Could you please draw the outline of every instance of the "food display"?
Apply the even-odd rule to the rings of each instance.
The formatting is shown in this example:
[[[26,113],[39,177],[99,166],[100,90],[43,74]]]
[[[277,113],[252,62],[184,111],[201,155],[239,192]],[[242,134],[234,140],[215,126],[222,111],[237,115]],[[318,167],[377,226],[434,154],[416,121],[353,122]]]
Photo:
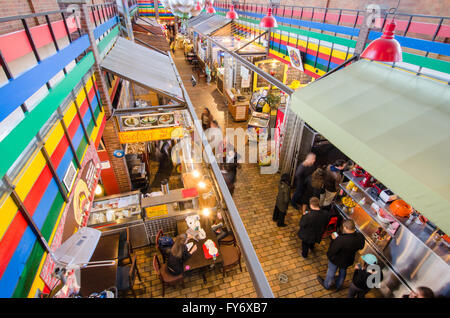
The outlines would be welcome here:
[[[173,122],[174,118],[173,120],[173,115],[165,114],[167,115],[161,115],[158,120],[159,122],[160,123],[166,125],[164,124],[169,124]]]
[[[176,125],[180,122],[182,117],[178,112],[174,113],[173,111],[169,113],[164,113],[152,114],[129,116],[122,116],[120,120],[121,120],[122,126],[124,130],[142,129],[163,127]],[[175,116],[177,119],[179,120],[175,120]]]
[[[133,194],[131,195],[106,197],[95,201],[93,203],[88,223],[89,226],[93,226],[102,224],[107,223],[115,223],[121,220],[126,222],[126,219],[134,218],[140,218],[141,210],[139,199],[139,194]]]
[[[356,206],[357,205],[355,201],[351,198],[347,196],[345,197],[343,197],[342,200],[343,205],[348,206],[346,207],[352,208]]]

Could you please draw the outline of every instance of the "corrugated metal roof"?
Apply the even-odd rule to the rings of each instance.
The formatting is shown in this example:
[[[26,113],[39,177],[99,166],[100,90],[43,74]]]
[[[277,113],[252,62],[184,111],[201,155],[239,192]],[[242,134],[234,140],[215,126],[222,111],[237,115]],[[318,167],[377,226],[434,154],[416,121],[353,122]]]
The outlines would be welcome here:
[[[172,64],[169,57],[156,51],[144,47],[126,39],[119,37],[115,45],[109,52],[101,63],[102,68],[120,77],[136,83],[156,92],[184,103],[182,91]]]
[[[450,87],[436,81],[395,69],[379,63],[360,60],[322,79],[312,83],[293,94],[291,105],[293,111],[308,124],[324,136],[349,157],[369,172],[378,180],[428,218],[445,232],[450,234],[450,219],[448,215],[450,208],[450,171],[449,167],[450,149]]]
[[[199,23],[193,27],[194,30],[199,33],[205,35],[210,35],[210,34],[226,25],[226,24],[231,23],[231,20],[219,15],[213,15],[213,16]]]
[[[210,14],[203,12],[202,13],[195,17],[191,18],[187,21],[188,23],[188,27],[192,28],[193,27],[197,25],[214,16],[214,14]]]

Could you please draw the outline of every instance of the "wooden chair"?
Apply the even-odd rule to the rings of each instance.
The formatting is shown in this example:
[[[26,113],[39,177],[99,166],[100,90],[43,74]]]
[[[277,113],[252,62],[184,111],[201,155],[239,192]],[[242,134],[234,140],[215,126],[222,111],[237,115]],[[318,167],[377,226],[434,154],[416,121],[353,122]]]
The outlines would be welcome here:
[[[131,265],[121,266],[118,267],[117,280],[117,290],[121,293],[131,291],[136,299],[136,295],[133,288],[134,286],[136,275],[138,276],[140,282],[142,282],[137,266],[136,261],[136,255],[132,256]]]
[[[123,266],[124,265],[131,264],[132,260],[131,256],[132,248],[130,241],[130,233],[129,228],[125,228],[127,229],[120,234],[119,242],[118,261],[119,265]]]
[[[219,244],[220,248],[220,252],[222,253],[223,264],[222,269],[224,278],[226,276],[226,272],[227,270],[232,268],[236,265],[239,264],[239,266],[242,273],[241,258],[241,252],[239,246],[234,243],[230,244]]]
[[[235,245],[236,241],[233,233],[232,232],[228,232],[224,237],[218,240],[219,245]]]
[[[162,285],[162,295],[164,298],[165,292],[165,286],[168,285],[176,285],[181,282],[182,288],[184,288],[184,284],[183,275],[181,274],[177,276],[170,275],[167,271],[167,264],[163,264],[161,267],[161,265],[158,258],[156,254],[154,256],[153,263],[153,267],[155,271],[155,272],[159,277],[161,281]]]
[[[171,249],[166,250],[160,247],[159,242],[159,238],[165,235],[164,234],[162,230],[163,229],[160,229],[157,234],[155,240],[156,247],[157,249],[160,253],[163,260],[163,264],[164,262],[165,264],[168,257],[170,250]]]

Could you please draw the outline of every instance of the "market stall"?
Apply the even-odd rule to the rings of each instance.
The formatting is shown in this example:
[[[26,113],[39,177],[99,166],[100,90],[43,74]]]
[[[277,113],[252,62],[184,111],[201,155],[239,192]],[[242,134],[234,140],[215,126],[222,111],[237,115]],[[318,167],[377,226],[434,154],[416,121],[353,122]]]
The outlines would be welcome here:
[[[353,219],[369,245],[385,266],[383,273],[385,278],[381,283],[381,290],[385,296],[398,297],[420,286],[428,286],[438,295],[448,297],[450,293],[449,264],[450,243],[446,234],[450,230],[448,212],[450,206],[449,175],[446,169],[450,136],[449,124],[449,87],[443,83],[411,74],[379,63],[360,60],[314,83],[294,94],[291,105],[294,112],[359,165],[352,171],[344,172],[345,180],[341,187],[345,199],[337,199],[334,205],[344,218]]]

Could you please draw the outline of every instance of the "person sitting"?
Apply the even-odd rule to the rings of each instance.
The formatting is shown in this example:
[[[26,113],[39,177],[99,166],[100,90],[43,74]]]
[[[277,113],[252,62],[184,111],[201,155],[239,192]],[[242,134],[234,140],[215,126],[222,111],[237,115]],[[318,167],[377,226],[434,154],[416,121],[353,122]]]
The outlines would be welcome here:
[[[366,254],[361,257],[363,261],[363,265],[359,264],[359,263],[355,266],[355,270],[353,276],[348,292],[348,298],[364,298],[366,294],[370,291],[372,287],[367,285],[370,281],[370,277],[375,275],[379,275],[379,282],[383,279],[382,271],[377,272],[377,271],[373,269],[369,270],[369,265],[377,265],[377,258],[372,254]]]
[[[185,233],[184,233],[177,236],[173,245],[170,251],[167,262],[167,270],[169,274],[176,276],[182,274],[184,270],[183,265],[184,261],[188,259],[197,249],[196,245],[193,246],[189,252],[187,249],[186,244],[189,238]]]
[[[319,199],[316,197],[312,197],[310,200],[310,208],[302,217],[300,221],[300,227],[298,232],[298,236],[302,241],[302,257],[307,259],[308,251],[313,250],[316,243],[320,244],[325,228],[329,221],[329,217],[327,212],[320,209],[319,204]]]

